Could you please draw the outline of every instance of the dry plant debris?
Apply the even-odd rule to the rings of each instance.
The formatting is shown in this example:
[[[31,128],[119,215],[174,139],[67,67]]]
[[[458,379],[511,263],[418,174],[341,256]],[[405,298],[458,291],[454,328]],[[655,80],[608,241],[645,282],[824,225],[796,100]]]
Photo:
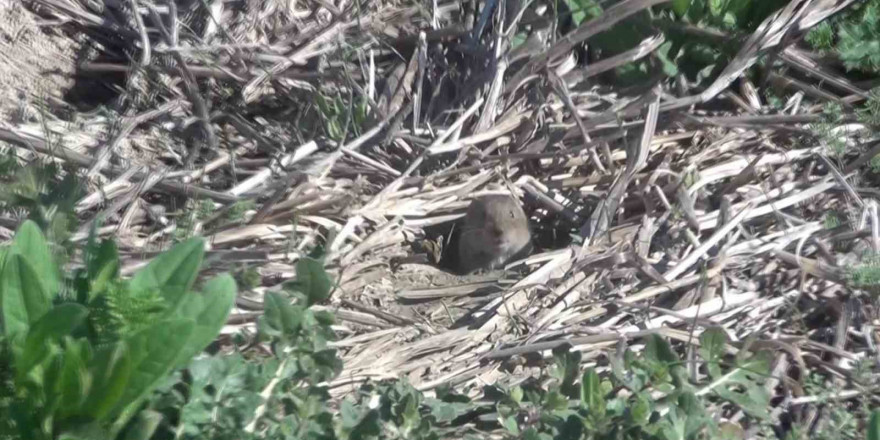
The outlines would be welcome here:
[[[687,347],[708,327],[722,327],[730,337],[732,352],[757,343],[773,347],[786,380],[776,391],[793,404],[803,397],[802,381],[809,369],[847,379],[855,360],[877,355],[877,303],[848,280],[846,268],[861,250],[878,250],[877,190],[860,184],[858,169],[876,154],[876,135],[850,117],[839,120],[827,131],[865,151],[856,157],[830,157],[828,142],[811,127],[822,121],[821,108],[800,106],[802,96],[852,105],[869,97],[868,91],[837,75],[794,43],[813,26],[852,2],[848,0],[794,0],[741,40],[740,51],[706,88],[686,83],[674,90],[657,85],[623,92],[594,80],[628,62],[651,56],[665,40],[660,33],[621,55],[577,64],[571,55],[587,39],[664,0],[625,0],[554,41],[531,40],[511,50],[512,31],[523,15],[474,17],[462,12],[460,3],[219,1],[191,2],[36,0],[28,4],[34,12],[85,36],[93,51],[77,67],[78,77],[116,80],[117,95],[103,112],[83,113],[75,123],[49,113],[42,124],[0,122],[0,138],[22,160],[51,157],[83,176],[85,190],[76,211],[84,225],[72,239],[81,241],[98,218],[100,234],[118,236],[129,274],[183,233],[207,236],[212,269],[256,269],[260,282],[242,295],[226,333],[249,328],[261,309],[263,292],[294,276],[294,263],[317,245],[325,247],[327,267],[339,283],[327,307],[337,314],[345,371],[331,389],[342,396],[366,380],[405,376],[420,389],[490,383],[503,378],[510,358],[547,355],[552,348],[567,344],[601,367],[603,354],[657,332]],[[413,241],[461,216],[471,197],[514,189],[536,227],[539,252],[499,273],[458,278],[413,258]],[[799,91],[784,111],[770,113],[745,71],[763,56],[778,56],[785,64],[811,72],[813,83],[773,71],[769,79]],[[826,224],[831,212],[844,219],[833,229]]]

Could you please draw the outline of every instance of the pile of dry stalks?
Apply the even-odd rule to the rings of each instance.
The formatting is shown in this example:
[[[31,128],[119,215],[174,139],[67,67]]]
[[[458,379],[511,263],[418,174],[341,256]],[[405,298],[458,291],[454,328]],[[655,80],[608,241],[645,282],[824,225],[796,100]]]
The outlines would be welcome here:
[[[853,362],[877,350],[876,309],[869,296],[850,285],[847,269],[858,252],[878,248],[877,190],[857,185],[860,170],[879,150],[865,128],[846,119],[830,133],[845,139],[858,154],[828,159],[826,141],[809,126],[822,121],[821,108],[801,105],[801,98],[852,105],[869,96],[795,44],[812,27],[852,0],[798,0],[769,18],[753,35],[716,37],[741,39],[741,50],[711,85],[615,91],[595,81],[599,75],[652,54],[664,40],[661,32],[624,54],[585,63],[574,57],[584,41],[627,17],[665,0],[624,0],[557,39],[531,39],[511,50],[511,40],[522,16],[513,0],[480,15],[467,8],[474,3],[281,1],[152,2],[141,0],[36,0],[29,6],[41,16],[59,20],[88,46],[77,72],[87,82],[116,80],[120,93],[109,105],[116,117],[81,113],[76,123],[51,118],[40,126],[0,124],[0,138],[25,159],[48,155],[80,170],[90,190],[77,204],[82,240],[97,217],[105,219],[99,233],[118,236],[129,273],[171,242],[189,200],[209,201],[214,214],[198,220],[193,230],[211,240],[211,269],[256,268],[262,286],[243,292],[226,333],[249,329],[261,311],[261,294],[293,276],[295,261],[319,243],[325,246],[327,267],[339,282],[328,307],[337,314],[345,369],[332,391],[344,395],[364,380],[405,376],[420,389],[494,382],[507,373],[502,367],[568,343],[593,363],[621,344],[637,347],[646,334],[661,333],[689,352],[704,329],[720,325],[729,333],[733,353],[751,342],[776,350],[776,380],[768,385],[791,406],[810,402],[801,385],[810,370],[828,373],[848,384]],[[412,242],[461,215],[472,196],[509,190],[521,197],[535,227],[537,253],[509,267],[504,277],[454,277],[413,258]],[[768,83],[796,91],[783,112],[770,113],[744,72],[762,56],[777,57],[799,79],[772,70]],[[241,223],[217,220],[245,200],[255,202]],[[842,212],[840,227],[826,227],[829,212]],[[845,386],[844,399],[863,392]]]

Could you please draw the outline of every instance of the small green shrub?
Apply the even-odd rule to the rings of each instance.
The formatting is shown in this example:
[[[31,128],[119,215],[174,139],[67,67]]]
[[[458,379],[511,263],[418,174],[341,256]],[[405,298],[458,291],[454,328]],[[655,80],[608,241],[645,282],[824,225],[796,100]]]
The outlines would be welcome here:
[[[868,289],[872,291],[877,291],[880,287],[880,256],[874,255],[865,255],[861,263],[852,267],[847,268],[847,274],[848,282],[854,287]]]
[[[708,409],[709,404],[728,403],[741,408],[749,417],[740,421],[758,423],[765,418],[770,395],[760,386],[769,371],[769,358],[761,354],[727,360],[724,355],[726,337],[722,330],[712,329],[700,336],[700,355],[703,361],[705,380],[695,384],[688,380],[685,366],[665,340],[656,335],[649,338],[643,355],[638,356],[628,350],[621,361],[613,361],[613,375],[603,379],[592,369],[580,370],[580,354],[562,349],[555,352],[556,363],[550,375],[555,379],[553,386],[544,387],[535,382],[507,389],[495,388],[498,421],[511,436],[534,439],[569,438],[600,439],[688,439],[723,438],[727,426],[716,421]]]
[[[866,0],[860,2],[856,2],[844,12],[820,24],[807,35],[806,40],[815,50],[836,52],[847,69],[876,74],[880,71],[880,0]]]
[[[0,381],[10,393],[0,403],[0,438],[45,439],[149,439],[159,422],[157,413],[143,410],[144,402],[172,371],[185,365],[214,339],[224,324],[235,299],[236,285],[229,275],[221,275],[205,283],[200,294],[192,291],[204,252],[204,240],[194,239],[182,243],[156,258],[129,280],[120,279],[118,254],[112,241],[96,242],[93,235],[84,253],[85,266],[67,279],[56,265],[43,234],[35,223],[28,221],[20,227],[11,245],[0,249],[0,317],[3,325],[0,336]]]
[[[285,293],[271,292],[266,295],[264,315],[259,319],[257,341],[268,344],[271,350],[270,355],[249,353],[238,344],[233,353],[201,358],[192,362],[186,374],[178,373],[153,396],[149,407],[164,415],[155,438],[213,439],[282,438],[335,438],[334,414],[327,405],[329,395],[323,383],[335,377],[341,371],[342,365],[334,350],[326,344],[334,338],[333,317],[329,312],[313,310],[310,306],[327,298],[332,286],[320,260],[304,258],[297,265],[297,281],[285,284]],[[291,296],[297,300],[292,305]]]

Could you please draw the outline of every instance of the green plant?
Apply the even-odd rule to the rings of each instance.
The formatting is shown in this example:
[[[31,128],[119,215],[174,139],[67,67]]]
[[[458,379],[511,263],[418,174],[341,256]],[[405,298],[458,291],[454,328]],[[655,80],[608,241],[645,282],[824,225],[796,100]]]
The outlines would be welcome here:
[[[361,134],[361,130],[367,119],[367,106],[365,98],[361,98],[356,104],[353,99],[344,99],[339,95],[327,96],[321,93],[315,93],[315,102],[323,122],[326,135],[331,139],[335,141],[342,141],[344,136],[349,136],[353,134],[357,136]]]
[[[727,337],[720,329],[711,329],[701,335],[699,352],[703,362],[702,372],[705,378],[696,384],[688,380],[685,366],[666,341],[656,335],[648,338],[643,357],[627,351],[622,359],[612,361],[612,376],[602,379],[593,368],[580,372],[580,354],[563,349],[555,351],[556,364],[550,374],[555,380],[552,386],[545,388],[534,382],[521,386],[495,390],[499,422],[511,436],[533,439],[569,438],[606,439],[686,439],[725,438],[725,432],[731,428],[714,420],[707,408],[709,404],[727,403],[741,408],[749,417],[741,421],[760,421],[765,417],[770,395],[761,387],[762,380],[769,372],[769,359],[761,353],[750,356],[744,354],[729,360],[723,355]]]
[[[826,379],[822,376],[817,374],[811,374],[808,378],[806,387],[805,388],[810,395],[815,395],[819,397],[821,401],[828,402],[826,416],[824,423],[820,424],[817,430],[811,433],[811,438],[819,440],[834,440],[838,439],[845,440],[854,440],[861,437],[858,434],[857,420],[858,415],[847,408],[845,402],[834,401],[833,395],[835,391],[824,383]]]
[[[860,121],[870,126],[876,127],[880,127],[880,88],[875,88],[870,91],[869,97],[864,106],[856,110],[856,113]]]
[[[663,5],[635,14],[617,24],[610,30],[600,33],[589,39],[588,45],[595,55],[601,58],[616,55],[636,47],[640,42],[662,30],[667,41],[654,52],[654,57],[625,64],[615,69],[616,79],[626,84],[642,81],[658,70],[671,77],[682,74],[697,82],[705,82],[713,79],[740,48],[740,40],[755,30],[762,21],[786,4],[787,0],[676,0],[667,5]],[[572,12],[573,21],[578,25],[601,14],[602,9],[596,0],[565,0]],[[710,36],[711,32],[701,32],[712,29],[728,34],[729,38]]]
[[[866,436],[866,440],[880,440],[880,409],[874,410],[871,414]]]
[[[234,203],[229,211],[226,216],[226,222],[233,224],[238,224],[244,221],[245,215],[247,211],[255,209],[256,205],[255,201],[251,200],[245,200],[243,201],[238,201]]]
[[[861,71],[867,73],[880,73],[880,0],[867,0],[862,2],[856,2],[845,12],[818,26],[809,33],[806,39],[815,49],[836,52],[847,69]]]
[[[822,113],[822,120],[809,126],[819,139],[825,142],[826,148],[828,153],[835,158],[839,158],[847,153],[847,139],[839,133],[835,133],[835,128],[840,125],[843,117],[843,111],[841,106],[836,103],[829,103],[823,106]]]
[[[874,255],[864,255],[860,264],[847,268],[846,272],[848,282],[854,287],[875,290],[880,286],[880,256]]]
[[[875,155],[877,156],[872,157],[870,161],[869,162],[869,167],[872,173],[876,174],[880,174],[880,155]]]
[[[20,227],[11,245],[0,250],[0,314],[3,324],[0,340],[0,369],[4,383],[13,393],[0,404],[1,437],[35,439],[149,438],[159,422],[158,413],[143,410],[143,405],[152,392],[173,370],[185,365],[214,339],[225,322],[236,295],[235,283],[229,275],[221,275],[205,283],[200,294],[192,291],[204,252],[204,240],[193,239],[180,244],[155,259],[128,281],[119,277],[119,261],[113,241],[96,242],[93,235],[84,253],[85,266],[67,280],[54,262],[44,237],[35,223],[28,221]]]
[[[181,241],[191,237],[195,234],[198,224],[207,219],[215,210],[215,206],[213,202],[209,200],[202,200],[188,199],[184,208],[180,216],[177,221],[177,227],[174,233],[175,241]]]
[[[841,226],[842,222],[837,212],[829,211],[824,214],[823,219],[823,225],[825,229],[831,229]]]
[[[271,347],[271,355],[254,355],[237,346],[232,354],[197,359],[191,364],[186,375],[178,374],[164,385],[151,401],[152,409],[165,415],[158,433],[158,438],[217,439],[234,439],[249,438],[259,431],[261,438],[331,438],[334,430],[332,413],[326,404],[329,397],[325,386],[320,385],[336,376],[343,366],[328,342],[335,337],[332,329],[333,317],[329,312],[314,310],[311,306],[328,298],[332,286],[320,260],[305,257],[298,262],[296,281],[285,284],[285,293],[271,292],[266,295],[264,315],[259,320],[257,340]]]
[[[69,170],[63,174],[55,162],[32,161],[24,165],[20,165],[14,155],[10,154],[0,157],[0,211],[6,211],[15,214],[26,213],[26,218],[35,222],[47,234],[54,258],[63,264],[72,249],[68,240],[76,227],[75,204],[83,194],[82,188],[76,174]]]

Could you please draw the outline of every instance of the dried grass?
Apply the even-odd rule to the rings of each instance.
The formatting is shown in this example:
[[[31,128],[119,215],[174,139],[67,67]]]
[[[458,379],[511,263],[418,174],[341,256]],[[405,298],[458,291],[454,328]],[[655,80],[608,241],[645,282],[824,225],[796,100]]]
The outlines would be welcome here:
[[[877,311],[870,297],[848,285],[841,259],[858,241],[877,251],[876,191],[858,186],[857,169],[866,158],[842,158],[837,175],[809,124],[822,120],[817,109],[792,107],[789,113],[765,114],[753,85],[741,74],[762,55],[775,51],[785,63],[811,70],[815,83],[789,82],[790,87],[823,87],[818,99],[864,99],[869,94],[794,47],[797,35],[851,1],[794,1],[744,40],[741,51],[709,88],[625,94],[587,85],[596,75],[656,51],[663,37],[652,37],[630,52],[583,67],[561,63],[580,42],[633,13],[664,0],[627,0],[559,40],[507,57],[510,35],[493,28],[475,40],[453,2],[429,9],[391,1],[339,6],[323,1],[278,2],[216,1],[182,10],[144,1],[121,3],[78,0],[36,0],[34,10],[63,20],[103,44],[106,54],[132,49],[139,55],[130,60],[84,61],[80,73],[100,76],[112,71],[147,75],[127,93],[151,100],[120,111],[118,127],[88,141],[75,140],[86,132],[68,132],[62,145],[46,142],[46,135],[23,125],[0,127],[0,140],[17,147],[22,158],[50,156],[86,171],[91,191],[77,206],[84,220],[108,214],[102,234],[119,236],[128,273],[170,242],[181,217],[169,215],[188,198],[209,200],[222,210],[247,199],[256,203],[240,224],[203,219],[194,229],[209,238],[211,270],[255,267],[263,277],[261,288],[243,292],[227,333],[247,328],[257,317],[263,292],[294,276],[294,262],[318,244],[326,244],[328,268],[339,284],[328,307],[338,315],[342,339],[334,343],[344,357],[345,371],[330,387],[341,396],[363,381],[404,376],[423,391],[447,384],[465,388],[502,379],[503,361],[568,345],[602,367],[604,354],[624,345],[638,347],[643,336],[658,333],[690,346],[707,327],[721,327],[730,335],[732,353],[753,342],[775,351],[781,374],[795,383],[803,381],[809,370],[851,379],[852,361],[877,355]],[[538,232],[539,252],[510,266],[504,281],[495,276],[454,277],[422,264],[409,263],[412,240],[426,236],[426,229],[459,217],[472,197],[510,188],[522,196]],[[157,126],[166,128],[167,155],[157,151],[150,160],[134,160],[116,146]],[[343,114],[331,122],[314,109],[317,95],[369,109],[362,127]],[[831,210],[867,219],[829,230],[822,223]],[[792,407],[810,403],[800,387],[776,387]],[[548,239],[547,231],[584,236],[582,244]],[[155,205],[166,205],[160,220],[138,214]],[[314,129],[337,123],[336,140]],[[710,103],[723,112],[709,115],[701,107]],[[741,91],[729,86],[742,79]]]

